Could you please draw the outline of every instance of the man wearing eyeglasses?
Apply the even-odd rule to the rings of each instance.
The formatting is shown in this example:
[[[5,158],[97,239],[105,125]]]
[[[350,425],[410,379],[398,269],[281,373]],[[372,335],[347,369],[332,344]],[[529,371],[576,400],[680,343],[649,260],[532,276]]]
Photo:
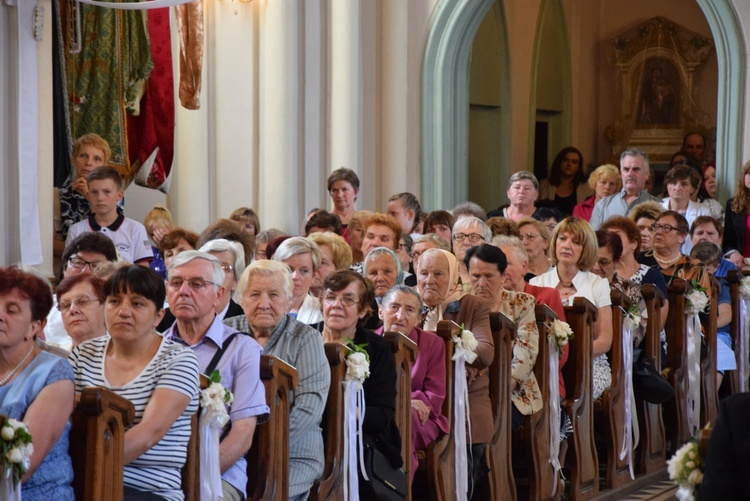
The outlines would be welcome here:
[[[263,351],[258,343],[248,335],[224,325],[216,310],[224,294],[224,271],[219,260],[213,254],[197,251],[185,251],[174,258],[168,270],[167,289],[167,299],[176,322],[162,334],[167,338],[190,347],[197,357],[200,371],[209,376],[213,370],[219,370],[222,385],[234,393],[234,400],[229,409],[231,428],[220,444],[220,469],[222,474],[223,496],[225,500],[245,500],[247,479],[245,455],[251,447],[256,423],[267,419],[269,412],[265,399],[265,391],[260,379],[260,357]]]
[[[112,240],[102,233],[84,233],[73,240],[63,253],[62,260],[62,269],[59,281],[77,274],[86,274],[94,272],[98,265],[117,261],[117,252]],[[51,345],[67,349],[72,345],[72,339],[68,336],[63,323],[61,312],[57,307],[53,307],[47,317],[47,323],[44,329],[44,340]]]
[[[648,153],[638,148],[629,148],[622,153],[620,159],[620,169],[622,180],[622,188],[620,192],[600,199],[594,207],[590,222],[594,230],[598,230],[603,222],[614,216],[627,216],[636,205],[648,201],[661,201],[656,197],[650,195],[646,189],[646,183],[648,179],[650,170]]]

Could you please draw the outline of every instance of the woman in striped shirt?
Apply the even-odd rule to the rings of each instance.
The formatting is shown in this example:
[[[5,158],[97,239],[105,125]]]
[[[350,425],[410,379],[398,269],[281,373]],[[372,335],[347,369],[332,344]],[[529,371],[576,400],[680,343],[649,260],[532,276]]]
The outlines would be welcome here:
[[[102,386],[130,400],[135,406],[135,424],[125,432],[124,469],[125,500],[155,499],[182,500],[181,481],[181,469],[185,462],[190,431],[190,419],[198,407],[198,364],[195,356],[190,349],[161,337],[155,330],[163,315],[165,288],[163,280],[152,270],[135,264],[118,269],[105,285],[105,318],[109,335],[82,343],[70,354],[70,361],[74,368],[76,393],[88,386]],[[207,284],[195,284],[190,281],[191,288]]]

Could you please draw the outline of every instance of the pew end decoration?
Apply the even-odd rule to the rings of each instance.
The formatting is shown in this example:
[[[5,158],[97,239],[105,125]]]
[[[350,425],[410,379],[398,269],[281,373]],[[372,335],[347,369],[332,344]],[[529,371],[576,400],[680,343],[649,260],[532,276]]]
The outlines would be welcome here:
[[[694,279],[688,283],[688,289],[685,294],[686,299],[687,327],[686,331],[688,346],[687,354],[688,384],[688,426],[691,433],[695,434],[699,428],[701,403],[700,390],[700,372],[701,332],[701,325],[699,314],[705,312],[710,303],[706,288],[699,285],[700,284]]]
[[[344,379],[344,452],[343,463],[345,475],[343,486],[343,499],[349,499],[356,498],[359,491],[359,483],[357,463],[357,458],[360,458],[360,470],[364,480],[369,481],[364,463],[363,426],[365,411],[365,400],[363,384],[370,375],[370,361],[368,352],[364,349],[368,344],[356,345],[350,337],[342,340],[350,351],[345,359],[346,367],[346,373]]]
[[[550,405],[552,410],[550,414],[549,442],[550,446],[549,461],[554,470],[556,480],[553,487],[552,494],[557,496],[558,477],[561,476],[562,466],[559,461],[559,456],[561,437],[561,406],[558,382],[559,364],[559,358],[564,348],[574,336],[571,326],[566,322],[556,318],[550,322],[548,327],[549,337],[548,342],[554,345],[556,351],[548,350],[548,362],[549,366],[548,379]]]
[[[467,477],[465,473],[468,469],[467,444],[471,444],[471,437],[470,414],[468,396],[468,382],[466,377],[461,375],[466,374],[466,365],[472,363],[477,357],[476,350],[478,346],[478,342],[471,331],[465,329],[462,323],[460,332],[453,337],[455,348],[453,357],[454,363],[455,384],[454,389],[454,434],[456,442],[455,452],[456,472],[456,499],[460,501],[467,499],[469,487]]]
[[[550,333],[554,338],[558,355],[562,354],[563,347],[568,344],[569,340],[573,338],[574,334],[572,329],[568,323],[555,318],[550,325]]]
[[[2,421],[2,426],[0,430],[0,464],[2,464],[2,475],[0,479],[0,497],[5,500],[21,500],[20,480],[30,466],[30,459],[33,451],[32,437],[24,422],[5,417]]]
[[[201,391],[200,405],[202,409],[199,420],[200,440],[200,488],[202,500],[218,501],[222,495],[222,486],[219,459],[220,437],[221,431],[229,420],[226,406],[230,405],[234,398],[232,393],[221,385],[221,377],[218,370],[214,370],[209,377],[210,385]]]
[[[706,435],[710,434],[710,423],[705,427],[698,431],[697,435],[687,442],[667,461],[669,477],[679,487],[675,495],[680,501],[694,501],[697,497],[698,490],[703,479],[703,475],[705,468],[705,459],[702,457],[705,451],[701,451],[700,440]]]

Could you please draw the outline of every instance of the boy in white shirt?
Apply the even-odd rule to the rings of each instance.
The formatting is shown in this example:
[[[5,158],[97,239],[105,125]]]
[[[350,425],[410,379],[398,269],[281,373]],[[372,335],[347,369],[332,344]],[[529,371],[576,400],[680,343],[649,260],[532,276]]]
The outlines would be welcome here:
[[[141,223],[128,218],[117,212],[117,204],[124,196],[122,179],[120,175],[114,168],[105,166],[94,169],[89,175],[87,180],[89,189],[87,197],[92,213],[90,217],[73,225],[69,230],[66,242],[66,246],[79,235],[88,232],[101,232],[112,240],[118,252],[120,259],[148,267],[153,255],[145,228]]]

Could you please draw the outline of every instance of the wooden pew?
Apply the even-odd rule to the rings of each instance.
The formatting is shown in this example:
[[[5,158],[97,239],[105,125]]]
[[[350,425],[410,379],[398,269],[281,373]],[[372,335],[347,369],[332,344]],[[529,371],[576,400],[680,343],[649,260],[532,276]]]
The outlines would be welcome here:
[[[267,405],[270,409],[269,419],[256,427],[253,445],[246,456],[248,481],[247,490],[249,500],[282,501],[289,498],[289,440],[290,396],[296,387],[298,382],[296,369],[275,356],[263,355],[260,362],[260,375],[264,385]]]
[[[73,464],[74,476],[73,486],[76,499],[83,501],[97,501],[102,500],[121,501],[123,497],[124,435],[126,428],[133,424],[135,411],[132,402],[108,390],[100,387],[88,387],[81,392],[80,399],[73,413],[69,450]]]
[[[324,471],[321,479],[314,483],[310,493],[310,500],[343,500],[343,484],[345,472],[343,470],[343,456],[344,398],[343,383],[346,372],[346,365],[345,358],[348,353],[348,348],[338,343],[326,343],[324,347],[331,368],[331,383],[322,422],[325,448],[325,462]]]
[[[544,404],[541,410],[531,415],[526,417],[523,429],[524,445],[528,473],[529,491],[529,501],[555,501],[561,499],[563,492],[563,487],[558,487],[555,492],[555,483],[559,482],[559,474],[555,475],[555,470],[549,461],[550,441],[550,429],[551,407],[549,403],[550,393],[548,381],[550,368],[547,362],[550,348],[548,340],[549,334],[549,326],[551,322],[557,319],[557,315],[546,305],[536,305],[535,312],[539,335],[539,348],[534,370],[535,375],[539,385]]]
[[[411,465],[412,456],[411,433],[411,419],[412,414],[411,407],[411,371],[417,357],[418,347],[409,337],[397,332],[385,332],[384,337],[390,346],[392,351],[397,378],[397,392],[395,410],[395,421],[401,435],[402,449],[401,454],[404,465],[403,469],[406,473],[408,492],[407,499],[411,499],[411,469],[417,465]]]
[[[707,321],[703,327],[706,348],[701,351],[701,359],[700,363],[701,371],[701,391],[700,426],[715,422],[718,416],[719,409],[718,396],[718,388],[716,387],[717,343],[718,292],[720,286],[719,281],[711,275],[711,302]]]
[[[494,431],[492,441],[485,450],[485,455],[490,471],[487,476],[488,492],[488,499],[503,499],[511,501],[516,500],[516,488],[512,465],[512,452],[511,391],[511,364],[516,327],[516,323],[502,313],[496,312],[490,312],[490,322],[494,346],[494,361],[488,369],[490,382],[489,390],[494,420]]]
[[[569,358],[563,370],[567,397],[564,404],[571,420],[574,431],[569,455],[571,465],[569,499],[573,500],[592,499],[599,491],[598,459],[594,438],[592,386],[592,358],[594,323],[597,316],[597,308],[589,301],[580,297],[575,297],[572,306],[565,306],[566,319],[575,334],[569,342],[570,346]]]
[[[440,501],[449,501],[455,499],[456,484],[455,479],[455,441],[453,435],[453,415],[454,377],[453,362],[454,346],[453,337],[461,332],[461,327],[451,321],[439,321],[436,333],[444,341],[445,347],[446,381],[446,397],[443,403],[442,412],[447,418],[449,433],[441,435],[424,453],[429,495],[431,500]]]
[[[669,454],[673,455],[680,446],[691,437],[688,423],[687,392],[688,384],[687,361],[686,322],[686,304],[685,293],[687,285],[683,279],[674,278],[668,288],[669,300],[669,309],[667,322],[665,327],[667,340],[667,366],[662,372],[668,379],[675,391],[675,398],[663,405],[663,417],[671,441]]]
[[[623,322],[632,303],[628,297],[618,289],[611,289],[613,335],[611,348],[608,357],[611,368],[612,382],[610,388],[606,389],[595,405],[597,422],[602,423],[607,446],[606,471],[605,482],[607,489],[615,489],[631,481],[627,458],[620,459],[620,452],[626,438],[624,434],[626,406],[625,398],[626,372],[622,342],[622,336]],[[635,459],[635,450],[633,454]]]
[[[198,420],[201,412],[200,406],[198,410],[191,418],[191,436],[188,444],[186,462],[182,469],[182,489],[185,496],[185,501],[200,501],[200,459],[199,436]],[[210,384],[209,378],[205,374],[200,374],[200,390],[206,389]]]
[[[727,382],[722,386],[728,389],[727,394],[737,394],[748,390],[747,374],[745,374],[745,381],[741,381],[741,374],[740,367],[746,366],[747,361],[744,357],[747,350],[747,343],[750,341],[742,335],[741,328],[741,309],[740,284],[744,274],[739,270],[730,270],[727,275],[726,279],[730,286],[730,290],[732,313],[732,318],[730,326],[730,332],[737,365],[737,370],[725,372],[724,378]]]
[[[639,474],[649,474],[662,469],[666,464],[666,441],[662,416],[662,405],[649,403],[637,397],[636,402],[639,423],[640,441],[637,452],[639,456]],[[651,284],[642,284],[641,291],[646,303],[648,318],[645,337],[642,346],[646,358],[652,361],[657,371],[661,373],[661,342],[660,338],[661,310],[665,299],[660,289]]]

